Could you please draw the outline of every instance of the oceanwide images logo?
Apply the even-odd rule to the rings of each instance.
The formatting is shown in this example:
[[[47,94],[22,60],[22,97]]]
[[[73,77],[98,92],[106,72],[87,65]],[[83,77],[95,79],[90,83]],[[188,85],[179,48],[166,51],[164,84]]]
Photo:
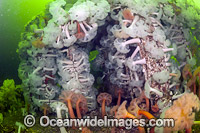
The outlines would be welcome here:
[[[68,127],[73,127],[71,126],[80,127],[90,127],[88,126],[95,127],[125,127],[127,129],[131,129],[132,127],[145,126],[145,119],[112,119],[108,119],[106,115],[104,118],[105,119],[98,119],[96,115],[94,118],[90,118],[88,115],[87,118],[83,119],[52,119],[50,120],[48,116],[42,116],[40,120],[40,125],[44,127],[51,126],[56,127],[54,126],[63,127],[61,126]],[[45,121],[47,122],[44,122]]]
[[[173,119],[150,119],[147,124],[146,121],[146,119],[111,119],[106,116],[104,116],[104,119],[98,119],[97,116],[94,116],[94,118],[90,118],[88,115],[86,118],[82,119],[67,119],[69,118],[63,119],[51,119],[47,116],[42,116],[40,119],[40,125],[44,127],[50,126],[55,127],[73,127],[71,126],[80,127],[124,127],[127,129],[131,129],[134,127],[138,127],[138,126],[142,127],[146,126],[155,127],[153,126],[164,127],[173,127],[174,125],[175,124]],[[27,115],[24,119],[24,123],[27,127],[31,127],[34,126],[35,122],[35,117],[31,115]]]

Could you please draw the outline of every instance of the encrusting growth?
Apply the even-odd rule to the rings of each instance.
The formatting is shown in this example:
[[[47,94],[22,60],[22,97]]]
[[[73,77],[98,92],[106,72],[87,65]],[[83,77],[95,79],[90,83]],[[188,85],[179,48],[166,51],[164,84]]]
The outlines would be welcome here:
[[[200,102],[197,96],[192,93],[185,93],[185,94],[176,100],[175,100],[173,104],[170,108],[166,110],[164,119],[165,118],[173,118],[175,121],[175,126],[171,128],[166,128],[164,129],[165,133],[170,133],[168,132],[174,131],[185,130],[183,129],[189,130],[193,124],[194,122],[195,116],[195,112],[193,111],[199,111],[200,107]]]
[[[55,0],[48,5],[45,11],[31,20],[25,27],[25,31],[22,35],[22,40],[17,51],[20,57],[21,61],[18,72],[23,85],[25,94],[29,97],[26,102],[30,102],[31,107],[29,113],[35,111],[44,104],[48,104],[60,120],[64,114],[66,118],[76,118],[73,109],[76,109],[77,118],[84,118],[87,112],[92,116],[101,114],[103,118],[109,110],[111,112],[107,117],[126,118],[155,118],[159,118],[161,113],[165,114],[166,118],[175,118],[176,122],[175,127],[171,128],[165,128],[166,132],[184,130],[190,131],[194,118],[193,108],[199,111],[199,101],[195,94],[200,95],[200,70],[198,58],[200,55],[198,51],[194,53],[192,49],[199,49],[194,42],[198,42],[198,23],[200,16],[194,1],[182,0],[86,0],[81,0],[68,2],[65,0]],[[112,102],[112,98],[114,91],[117,98],[117,103]],[[121,101],[124,99],[131,103],[126,111],[126,101]],[[66,133],[65,127],[60,127],[61,133]],[[145,127],[138,127],[139,131],[143,133]],[[106,93],[98,94],[105,91],[100,88],[106,88],[105,92],[111,92],[110,94]],[[113,109],[106,108],[110,103]],[[47,109],[44,105],[44,116]],[[101,105],[101,112],[97,111]],[[133,128],[132,133],[138,128]],[[123,128],[121,132],[127,132]],[[113,86],[118,89],[112,89]],[[162,112],[167,109],[166,113]]]

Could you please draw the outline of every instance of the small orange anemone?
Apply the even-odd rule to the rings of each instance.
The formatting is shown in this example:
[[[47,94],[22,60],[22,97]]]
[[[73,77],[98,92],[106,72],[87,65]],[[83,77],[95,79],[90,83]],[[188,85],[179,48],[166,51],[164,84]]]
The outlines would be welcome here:
[[[62,102],[67,103],[67,108],[68,106],[70,118],[74,119],[75,117],[74,112],[72,107],[72,103],[71,102],[75,94],[73,91],[65,90],[63,92],[62,90],[61,96],[60,94],[59,98]]]
[[[76,38],[79,39],[84,37],[85,35],[81,30],[80,25],[78,21],[76,21],[77,25],[77,33],[75,35]]]
[[[112,96],[110,94],[106,93],[100,93],[97,98],[98,103],[102,105],[101,109],[102,113],[102,117],[103,119],[106,114],[105,106],[108,106],[112,101]]]
[[[125,9],[125,11],[124,9],[122,13],[124,18],[128,20],[133,20],[134,18],[134,16],[132,14],[130,9]]]

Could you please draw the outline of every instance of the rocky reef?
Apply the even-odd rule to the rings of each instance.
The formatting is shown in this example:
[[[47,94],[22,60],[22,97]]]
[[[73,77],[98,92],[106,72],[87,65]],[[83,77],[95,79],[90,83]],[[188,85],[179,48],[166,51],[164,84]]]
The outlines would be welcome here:
[[[84,117],[86,113],[90,114],[101,107],[102,117],[106,116],[118,118],[126,118],[125,114],[129,112],[136,118],[142,118],[143,115],[149,118],[160,118],[165,114],[164,118],[175,118],[178,125],[182,119],[188,123],[184,126],[177,126],[173,128],[159,129],[155,128],[155,131],[176,131],[185,129],[189,131],[194,121],[194,112],[199,110],[200,103],[198,97],[200,97],[199,78],[200,78],[199,63],[198,59],[199,55],[194,49],[199,47],[198,34],[198,29],[200,17],[200,13],[194,3],[190,3],[185,0],[182,2],[178,0],[111,0],[90,0],[86,1],[82,0],[75,1],[55,0],[48,5],[44,13],[37,16],[27,24],[17,51],[21,60],[18,71],[22,82],[22,86],[27,102],[32,105],[29,110],[34,115],[38,108],[46,104],[56,113],[58,118],[62,118],[61,113],[64,110],[67,117],[76,118],[72,108],[76,109],[78,119]],[[171,110],[184,111],[186,112],[176,119]],[[178,104],[182,100],[188,107]],[[149,129],[134,128],[142,132]],[[189,107],[193,107],[194,111],[187,111]],[[65,128],[60,128],[60,132],[66,132]],[[126,111],[126,106],[127,102],[131,104]],[[95,51],[99,52],[93,56],[90,54]],[[193,115],[188,118],[184,119],[189,113]],[[118,98],[117,105],[113,102]],[[113,108],[106,108],[105,105],[109,106]]]

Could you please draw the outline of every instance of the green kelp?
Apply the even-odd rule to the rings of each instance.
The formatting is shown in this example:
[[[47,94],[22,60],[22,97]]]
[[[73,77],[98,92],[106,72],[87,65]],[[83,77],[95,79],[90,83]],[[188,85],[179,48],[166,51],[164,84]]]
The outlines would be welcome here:
[[[24,103],[22,99],[22,90],[20,85],[15,85],[15,84],[14,80],[10,80],[8,79],[3,82],[3,86],[0,87],[0,112],[3,113],[8,111],[9,112],[14,112],[21,108],[22,106],[23,108]]]
[[[25,112],[25,110],[23,111],[21,110],[25,109],[25,105],[21,85],[15,85],[15,84],[14,80],[10,79],[8,79],[4,81],[2,86],[0,88],[0,131],[8,132],[15,131],[17,131],[14,129],[18,127],[15,127],[15,122],[20,120],[21,121],[23,120],[23,116]]]

